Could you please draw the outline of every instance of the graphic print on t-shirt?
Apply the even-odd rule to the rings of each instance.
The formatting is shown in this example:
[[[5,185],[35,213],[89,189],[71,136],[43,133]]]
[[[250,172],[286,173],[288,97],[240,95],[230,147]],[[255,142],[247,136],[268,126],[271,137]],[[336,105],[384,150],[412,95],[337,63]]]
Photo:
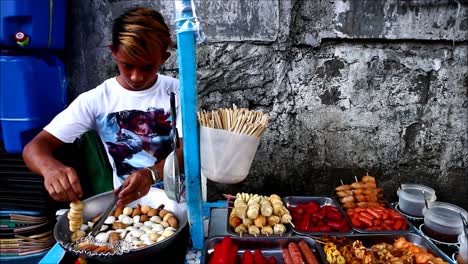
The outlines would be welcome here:
[[[109,153],[112,157],[116,166],[117,175],[123,180],[134,171],[145,167],[152,166],[158,160],[165,159],[172,150],[172,142],[171,129],[172,121],[169,112],[165,112],[164,109],[159,109],[151,108],[146,111],[134,110],[129,110],[112,113],[101,119],[103,123],[99,124],[104,132],[102,135],[104,141],[107,146]]]

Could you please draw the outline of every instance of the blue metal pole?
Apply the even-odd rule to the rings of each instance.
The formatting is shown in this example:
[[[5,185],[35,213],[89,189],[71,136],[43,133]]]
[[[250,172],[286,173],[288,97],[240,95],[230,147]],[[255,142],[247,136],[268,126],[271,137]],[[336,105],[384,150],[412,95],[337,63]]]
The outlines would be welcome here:
[[[179,72],[179,78],[181,90],[181,100],[183,139],[183,145],[184,163],[186,182],[186,196],[191,237],[194,249],[203,250],[204,236],[202,210],[199,149],[199,133],[197,119],[197,98],[196,75],[196,45],[195,32],[192,22],[194,14],[190,0],[175,0],[175,14],[177,41],[177,45]]]

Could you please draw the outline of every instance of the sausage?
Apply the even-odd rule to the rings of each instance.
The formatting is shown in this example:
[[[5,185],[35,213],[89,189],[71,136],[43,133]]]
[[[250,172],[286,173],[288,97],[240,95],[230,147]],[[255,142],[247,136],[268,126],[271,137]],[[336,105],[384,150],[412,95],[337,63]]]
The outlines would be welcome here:
[[[294,264],[292,260],[291,256],[287,248],[283,249],[282,250],[282,256],[284,264]]]
[[[288,249],[294,264],[305,264],[304,260],[303,259],[299,248],[297,244],[293,242],[291,242],[290,244],[289,242]]]
[[[301,251],[304,256],[305,259],[307,264],[319,264],[318,260],[310,249],[306,242],[303,241],[305,240],[301,240],[298,244]]]

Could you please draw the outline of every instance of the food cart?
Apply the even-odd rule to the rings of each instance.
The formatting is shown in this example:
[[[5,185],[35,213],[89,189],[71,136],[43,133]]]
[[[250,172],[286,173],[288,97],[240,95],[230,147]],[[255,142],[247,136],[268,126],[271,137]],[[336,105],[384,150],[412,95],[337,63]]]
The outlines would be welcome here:
[[[274,193],[263,197],[243,193],[234,194],[225,201],[214,203],[206,203],[202,201],[201,187],[199,134],[197,116],[195,54],[196,36],[201,34],[193,23],[197,18],[190,0],[176,0],[176,14],[179,61],[184,138],[184,154],[191,159],[184,159],[186,182],[187,220],[190,225],[190,235],[192,243],[190,246],[187,263],[225,263],[215,259],[216,245],[226,243],[227,252],[235,249],[230,257],[240,259],[250,252],[261,250],[261,254],[280,263],[284,260],[287,264],[288,254],[291,258],[310,257],[311,251],[318,263],[339,263],[341,253],[337,253],[338,240],[329,240],[328,236],[362,242],[354,247],[369,254],[369,246],[382,243],[393,244],[403,238],[405,243],[411,243],[418,250],[427,249],[434,257],[453,264],[453,259],[441,250],[433,240],[428,239],[421,226],[421,218],[413,217],[398,212],[398,204],[385,203],[380,205],[392,222],[393,227],[377,229],[383,227],[373,222],[369,223],[365,221],[386,220],[380,211],[363,209],[358,211],[354,208],[346,208],[344,198],[351,197],[356,198],[353,191],[363,187],[337,190],[336,197],[306,197],[296,196],[275,198]],[[262,204],[271,204],[272,210],[275,204],[281,208],[282,212],[278,212],[275,216],[282,217],[286,214],[283,207],[290,211],[291,218],[283,223],[284,229],[279,228],[271,233],[265,229],[265,222],[246,225],[246,230],[235,230],[241,224],[230,221],[235,218],[255,220],[258,216],[245,217],[236,213],[236,199],[247,206],[258,207],[247,203],[259,197],[257,203],[261,212],[261,199],[267,200]],[[313,230],[309,225],[311,221],[299,223],[298,219],[305,214],[293,211],[305,204],[317,211],[321,208],[331,208],[323,217],[340,221],[349,228],[337,227],[333,229]],[[58,245],[43,259],[42,263],[55,263],[49,260],[63,253]],[[204,218],[209,218],[210,225],[205,229]],[[355,183],[367,184],[363,176],[363,180],[356,179]],[[350,195],[338,194],[342,191],[351,191]],[[310,251],[302,251],[304,244]],[[266,213],[262,216],[269,217],[273,213]],[[346,213],[344,209],[355,209]],[[375,184],[368,189],[379,187]],[[296,246],[289,250],[291,244]],[[298,246],[301,251],[293,248]],[[364,213],[372,215],[367,217]],[[311,219],[313,212],[308,217]],[[339,216],[330,217],[334,214]]]

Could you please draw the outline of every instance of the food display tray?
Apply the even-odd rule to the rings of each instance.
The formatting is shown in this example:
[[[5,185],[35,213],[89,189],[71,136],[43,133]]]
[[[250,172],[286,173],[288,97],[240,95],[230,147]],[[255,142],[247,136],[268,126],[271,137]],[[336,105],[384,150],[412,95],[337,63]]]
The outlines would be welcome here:
[[[372,245],[384,242],[384,243],[393,244],[394,241],[401,237],[403,237],[408,241],[418,246],[426,248],[428,252],[440,258],[449,263],[453,263],[453,260],[448,257],[447,255],[434,245],[434,244],[424,237],[418,234],[412,233],[408,233],[404,234],[358,234],[348,235],[344,237],[355,240],[360,240],[366,248],[370,248]]]
[[[227,232],[231,235],[233,236],[244,237],[286,237],[291,235],[292,233],[291,225],[289,224],[284,224],[286,231],[282,234],[276,234],[268,235],[260,234],[256,236],[251,234],[242,234],[242,236],[238,233],[235,232],[234,228],[232,228],[229,224],[229,217],[231,213],[232,209],[233,208],[229,208],[227,211],[227,220],[226,224]]]
[[[413,226],[409,220],[397,210],[388,202],[386,202],[386,208],[390,208],[391,209],[402,216],[404,219],[407,225],[407,229],[403,230],[366,230],[358,228],[352,225],[351,225],[354,230],[359,233],[364,234],[397,234],[395,235],[409,233],[412,229],[413,231]]]
[[[311,238],[302,236],[280,237],[281,238],[275,237],[232,237],[233,243],[238,246],[238,251],[239,261],[241,258],[243,253],[247,250],[253,251],[257,249],[260,249],[265,257],[269,258],[270,256],[274,256],[278,263],[283,263],[282,256],[282,249],[287,247],[288,243],[292,242],[299,243],[302,239],[306,242],[313,253],[319,262],[325,264],[327,263],[325,255],[321,246],[320,246]],[[201,263],[209,264],[209,254],[213,252],[215,245],[223,240],[222,236],[218,237],[209,238],[205,243],[205,250],[202,255]]]
[[[312,232],[301,230],[295,229],[297,228],[292,227],[292,231],[295,233],[308,236],[313,235],[315,236],[328,235],[332,236],[337,235],[348,235],[353,233],[354,231],[353,227],[347,215],[344,211],[340,204],[335,199],[328,197],[324,197],[302,196],[289,196],[284,198],[284,201],[287,207],[291,206],[295,206],[313,201],[321,206],[331,205],[337,208],[346,221],[350,228],[350,230],[346,232]]]

